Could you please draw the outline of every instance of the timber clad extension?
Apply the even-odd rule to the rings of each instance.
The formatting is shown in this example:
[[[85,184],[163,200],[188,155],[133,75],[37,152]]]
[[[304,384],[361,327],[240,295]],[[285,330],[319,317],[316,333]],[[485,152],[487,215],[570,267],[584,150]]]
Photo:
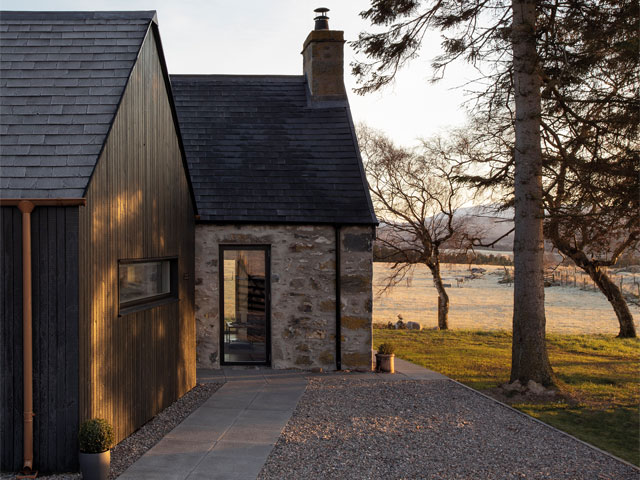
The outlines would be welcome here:
[[[30,199],[36,205],[31,216],[32,257],[34,465],[41,473],[77,470],[77,426],[86,418],[101,417],[112,422],[119,442],[195,385],[194,266],[194,232],[195,208],[154,12],[0,12],[0,106],[2,114],[0,129],[1,276],[0,367],[0,470],[16,471],[23,466],[22,253],[22,217],[15,205],[19,199]],[[118,298],[119,261],[159,258],[176,259],[177,297],[120,313]],[[42,206],[59,199],[75,202],[76,206]]]
[[[118,442],[195,385],[195,328],[193,323],[194,241],[194,216],[188,184],[180,159],[180,149],[154,36],[148,34],[132,73],[108,139],[87,191],[87,206],[80,210],[80,277],[84,279],[80,287],[80,335],[80,419],[95,417],[106,418],[114,425]],[[124,315],[118,314],[118,260],[178,257],[179,301]]]

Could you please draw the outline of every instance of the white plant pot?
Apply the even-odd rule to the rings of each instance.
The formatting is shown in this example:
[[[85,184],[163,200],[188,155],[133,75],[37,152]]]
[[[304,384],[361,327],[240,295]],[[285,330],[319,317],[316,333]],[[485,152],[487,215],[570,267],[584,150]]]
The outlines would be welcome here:
[[[376,356],[376,371],[387,373],[395,373],[394,362],[395,354],[382,354],[378,353]]]
[[[84,480],[108,480],[110,467],[110,450],[100,453],[89,453],[79,452],[79,459],[80,467]]]

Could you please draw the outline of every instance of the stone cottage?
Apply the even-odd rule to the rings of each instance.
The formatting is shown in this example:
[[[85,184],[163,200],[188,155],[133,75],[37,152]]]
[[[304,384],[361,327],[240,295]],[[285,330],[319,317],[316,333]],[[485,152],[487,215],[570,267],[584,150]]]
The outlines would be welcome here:
[[[171,82],[199,216],[196,222],[196,301],[197,363],[199,367],[241,364],[270,365],[274,368],[372,369],[372,243],[377,222],[370,199],[343,78],[343,32],[329,29],[327,17],[322,12],[316,19],[316,27],[303,43],[303,76],[248,75],[171,75]]]

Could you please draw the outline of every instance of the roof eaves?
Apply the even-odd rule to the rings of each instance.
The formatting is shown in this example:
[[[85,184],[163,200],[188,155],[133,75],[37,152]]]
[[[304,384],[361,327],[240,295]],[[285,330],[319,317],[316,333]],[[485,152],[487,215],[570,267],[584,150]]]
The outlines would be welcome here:
[[[196,224],[225,225],[290,225],[335,226],[378,226],[378,222],[373,223],[369,221],[343,221],[327,220],[323,221],[313,220],[286,220],[282,219],[264,220],[227,219],[221,220],[201,218],[196,220]]]
[[[349,127],[351,134],[358,161],[362,184],[365,191],[365,194],[371,216],[372,224],[378,226],[379,222],[376,216],[371,197],[368,183],[360,150],[353,120],[349,107],[347,104],[346,111],[349,123]]]

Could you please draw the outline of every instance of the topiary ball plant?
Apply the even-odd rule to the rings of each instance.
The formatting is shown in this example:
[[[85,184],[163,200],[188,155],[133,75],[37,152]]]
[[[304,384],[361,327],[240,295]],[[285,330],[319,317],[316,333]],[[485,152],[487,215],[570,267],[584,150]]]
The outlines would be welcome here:
[[[391,343],[385,342],[387,343],[381,343],[378,347],[378,353],[381,354],[386,355],[390,355],[395,353],[395,345]]]
[[[79,447],[81,452],[86,453],[101,453],[110,449],[114,442],[114,432],[112,427],[106,420],[99,418],[84,421],[80,427],[79,436]]]

